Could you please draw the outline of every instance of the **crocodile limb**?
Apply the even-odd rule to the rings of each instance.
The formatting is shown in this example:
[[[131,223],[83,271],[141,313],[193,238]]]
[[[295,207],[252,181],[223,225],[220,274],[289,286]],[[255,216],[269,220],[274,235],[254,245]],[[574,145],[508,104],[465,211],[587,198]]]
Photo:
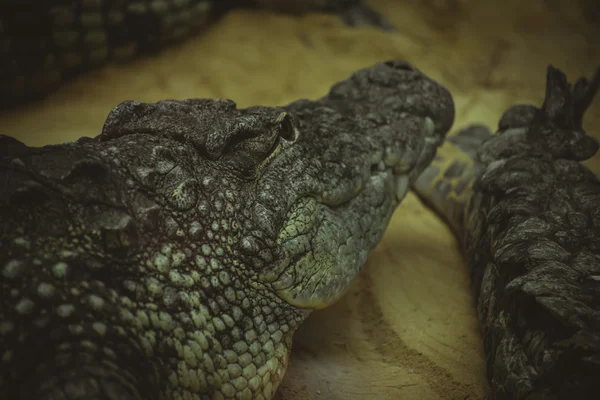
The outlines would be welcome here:
[[[352,26],[371,25],[386,29],[392,28],[379,14],[359,0],[256,0],[26,0],[8,0],[0,2],[0,94],[0,110],[44,97],[59,87],[64,80],[108,62],[124,61],[139,55],[154,52],[199,32],[215,21],[226,11],[236,7],[260,6],[291,13],[320,11],[339,14],[343,21]]]
[[[333,86],[328,94],[317,101],[299,100],[281,108],[257,106],[239,110],[232,100],[194,99],[154,103],[124,102],[111,111],[99,136],[35,149],[5,135],[0,138],[0,398],[39,399],[271,399],[288,364],[293,332],[312,310],[328,306],[340,298],[382,235],[394,210],[405,195],[411,181],[429,164],[454,119],[454,103],[448,91],[413,67],[400,61],[389,61],[361,70]]]
[[[591,83],[582,77],[571,87],[563,73],[549,66],[545,100],[540,109],[531,105],[515,105],[502,115],[497,133],[493,136],[484,126],[472,126],[449,138],[430,167],[419,177],[413,187],[423,200],[446,219],[456,234],[468,264],[484,341],[488,375],[493,399],[597,399],[600,387],[600,182],[581,162],[597,152],[598,143],[584,132],[582,125],[583,116],[600,84],[600,69]]]

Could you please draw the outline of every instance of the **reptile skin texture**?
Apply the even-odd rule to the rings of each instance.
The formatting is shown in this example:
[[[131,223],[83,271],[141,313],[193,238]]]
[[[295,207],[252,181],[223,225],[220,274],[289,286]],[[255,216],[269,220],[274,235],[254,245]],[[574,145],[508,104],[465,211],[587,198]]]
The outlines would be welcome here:
[[[392,28],[380,15],[358,0],[257,0],[54,0],[3,0],[0,4],[0,95],[0,109],[11,107],[42,98],[56,89],[64,80],[108,62],[123,62],[139,55],[158,51],[205,29],[227,10],[236,7],[267,7],[278,11],[299,13],[313,10],[338,14],[345,23],[352,26],[371,25],[386,29]]]
[[[126,101],[111,111],[99,136],[35,149],[7,136],[0,136],[0,371],[0,399],[126,399],[271,399],[286,371],[294,332],[312,310],[325,307],[339,299],[383,234],[393,212],[416,177],[429,164],[454,119],[454,102],[446,89],[407,63],[391,60],[359,71],[333,86],[327,95],[315,101],[299,100],[285,106],[238,109],[233,101],[204,99],[167,100],[152,104]]]
[[[413,187],[424,201],[444,217],[455,231],[469,266],[484,342],[488,376],[492,391],[491,398],[501,400],[519,400],[598,399],[600,385],[600,183],[593,173],[580,163],[594,155],[598,149],[597,141],[586,134],[582,126],[583,116],[600,85],[600,69],[591,81],[581,78],[571,86],[562,72],[549,66],[545,99],[541,108],[530,105],[516,105],[508,109],[499,121],[498,132],[493,136],[485,126],[472,126],[449,138],[430,167],[419,177]]]

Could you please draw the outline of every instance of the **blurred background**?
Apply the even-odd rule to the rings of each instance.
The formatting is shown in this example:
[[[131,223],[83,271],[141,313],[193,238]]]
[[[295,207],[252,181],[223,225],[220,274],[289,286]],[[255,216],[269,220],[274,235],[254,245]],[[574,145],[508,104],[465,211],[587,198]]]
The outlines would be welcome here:
[[[233,10],[203,32],[154,56],[118,65],[108,65],[78,77],[42,101],[0,113],[0,133],[9,135],[36,147],[99,134],[108,111],[123,100],[155,101],[168,98],[213,97],[234,99],[240,108],[253,105],[281,105],[303,97],[313,99],[323,96],[332,84],[356,70],[390,58],[406,60],[449,88],[456,102],[457,116],[453,131],[469,123],[486,123],[494,129],[502,112],[511,104],[529,102],[540,105],[544,94],[546,66],[550,63],[562,69],[572,81],[583,75],[590,77],[600,64],[600,6],[596,0],[505,0],[369,0],[370,4],[394,26],[394,31],[383,31],[372,28],[348,28],[335,16],[313,13],[295,16],[263,10]],[[277,399],[484,399],[486,394],[485,362],[465,267],[450,231],[410,193],[396,212],[381,243],[370,256],[368,264],[344,298],[333,307],[314,313],[296,336],[291,364]],[[588,112],[583,126],[600,140],[600,96]],[[600,174],[600,155],[585,163]]]

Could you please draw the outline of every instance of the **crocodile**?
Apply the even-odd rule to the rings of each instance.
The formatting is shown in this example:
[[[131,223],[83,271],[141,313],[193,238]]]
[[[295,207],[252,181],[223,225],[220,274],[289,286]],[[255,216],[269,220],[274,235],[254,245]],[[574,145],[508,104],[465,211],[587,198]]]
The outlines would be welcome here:
[[[164,100],[156,103],[122,102],[109,113],[99,136],[34,149],[9,136],[0,136],[0,302],[0,398],[39,399],[272,399],[287,367],[294,331],[311,312],[337,302],[363,265],[370,250],[378,243],[393,213],[414,180],[431,161],[454,120],[454,102],[448,90],[407,62],[391,60],[358,71],[332,86],[327,95],[315,101],[302,99],[281,107],[255,106],[239,110],[232,100],[206,99]]]
[[[360,0],[146,0],[7,0],[0,3],[0,93],[0,109],[5,109],[43,98],[58,88],[64,81],[93,68],[109,62],[122,62],[144,54],[151,54],[203,30],[227,11],[236,7],[265,7],[276,11],[296,14],[311,11],[320,11],[339,15],[346,24],[352,26],[370,25],[387,30],[393,28],[384,18]]]
[[[491,399],[520,400],[597,399],[600,387],[600,183],[595,175],[581,163],[598,152],[598,142],[583,130],[583,117],[600,85],[600,68],[591,81],[581,77],[572,87],[561,70],[548,66],[545,99],[540,108],[530,104],[517,104],[504,111],[494,135],[485,125],[472,125],[449,137],[439,150],[434,161],[411,186],[425,203],[445,219],[455,234],[468,266],[484,343],[487,375],[491,388]]]

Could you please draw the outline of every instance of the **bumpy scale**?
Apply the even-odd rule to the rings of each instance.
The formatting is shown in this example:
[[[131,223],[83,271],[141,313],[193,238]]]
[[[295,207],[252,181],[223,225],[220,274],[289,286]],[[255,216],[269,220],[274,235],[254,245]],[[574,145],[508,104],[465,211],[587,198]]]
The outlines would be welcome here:
[[[313,309],[324,307],[338,300],[382,235],[397,204],[402,200],[411,181],[429,164],[454,119],[454,102],[446,89],[406,63],[391,60],[357,72],[333,86],[327,95],[316,101],[300,100],[283,107],[252,107],[239,110],[231,100],[194,99],[146,104],[128,101],[112,110],[99,137],[33,149],[5,135],[0,138],[0,302],[0,398],[41,399],[271,399],[286,369],[294,331]]]
[[[122,62],[138,55],[156,51],[190,36],[209,26],[225,12],[234,7],[262,6],[281,11],[297,13],[313,10],[339,14],[350,26],[373,25],[389,30],[390,25],[379,15],[360,0],[161,0],[11,0],[0,2],[0,94],[0,109],[43,97],[58,87],[65,79],[108,62]]]
[[[595,154],[599,144],[582,129],[582,118],[600,84],[600,69],[591,83],[582,77],[571,87],[563,73],[549,66],[545,100],[540,109],[531,105],[516,105],[506,110],[499,123],[498,132],[493,136],[485,126],[472,126],[451,137],[440,150],[435,160],[413,186],[425,201],[446,218],[456,233],[469,265],[484,341],[488,375],[494,399],[536,400],[543,399],[598,399],[600,389],[600,181],[580,162]]]

